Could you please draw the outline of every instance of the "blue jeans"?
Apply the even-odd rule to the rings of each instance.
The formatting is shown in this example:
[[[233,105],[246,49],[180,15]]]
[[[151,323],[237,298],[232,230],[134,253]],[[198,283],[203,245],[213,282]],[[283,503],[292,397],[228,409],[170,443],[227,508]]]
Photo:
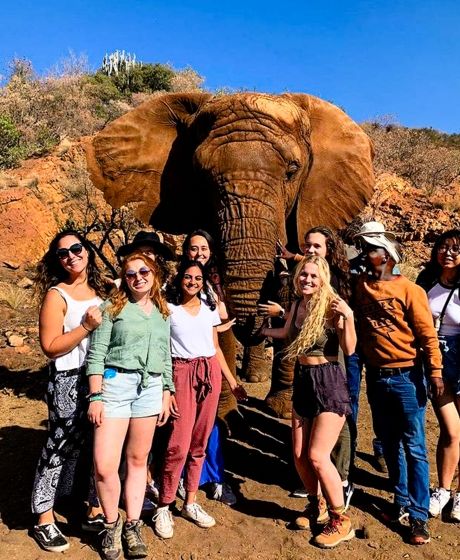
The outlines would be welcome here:
[[[398,375],[387,377],[373,377],[371,367],[367,377],[369,397],[375,408],[375,420],[378,425],[378,434],[382,440],[384,456],[388,467],[390,481],[394,489],[396,504],[406,507],[411,519],[427,520],[429,503],[429,469],[425,438],[425,415],[427,399],[425,380],[421,369],[413,367]]]
[[[362,368],[362,361],[358,353],[356,352],[349,356],[345,356],[345,361],[347,381],[350,397],[351,411],[352,409],[351,416],[355,426],[357,423],[359,400]]]
[[[363,364],[361,356],[356,352],[349,356],[345,356],[345,360],[347,379],[350,397],[350,402],[352,411],[351,416],[347,419],[349,423],[352,442],[353,451],[353,455],[356,449],[357,439],[357,423],[361,383]],[[383,451],[382,444],[375,429],[375,424],[373,420],[374,433],[378,436],[373,439],[373,445],[374,455],[377,456],[383,455]],[[373,417],[372,403],[369,403],[371,407],[371,412]]]

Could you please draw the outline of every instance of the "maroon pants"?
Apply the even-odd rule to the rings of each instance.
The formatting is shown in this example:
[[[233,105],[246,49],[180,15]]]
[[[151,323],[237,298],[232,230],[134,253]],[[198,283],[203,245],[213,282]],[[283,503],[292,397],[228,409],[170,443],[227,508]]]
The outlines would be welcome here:
[[[172,430],[166,451],[161,481],[159,503],[168,504],[174,501],[182,471],[185,465],[185,475],[184,484],[186,491],[198,491],[199,482],[208,440],[215,421],[222,380],[221,368],[216,356],[209,358],[202,357],[190,360],[174,359],[173,364],[173,377],[176,392],[175,396],[180,416],[172,421]]]

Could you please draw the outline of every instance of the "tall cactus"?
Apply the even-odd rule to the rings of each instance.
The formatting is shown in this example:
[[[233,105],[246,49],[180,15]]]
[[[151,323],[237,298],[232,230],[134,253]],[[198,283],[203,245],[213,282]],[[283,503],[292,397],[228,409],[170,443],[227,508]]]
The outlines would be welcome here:
[[[134,66],[142,66],[142,62],[137,62],[135,54],[127,53],[123,50],[121,51],[117,50],[109,54],[107,52],[104,56],[101,69],[105,73],[109,76],[113,75],[118,76],[120,72],[129,75]]]

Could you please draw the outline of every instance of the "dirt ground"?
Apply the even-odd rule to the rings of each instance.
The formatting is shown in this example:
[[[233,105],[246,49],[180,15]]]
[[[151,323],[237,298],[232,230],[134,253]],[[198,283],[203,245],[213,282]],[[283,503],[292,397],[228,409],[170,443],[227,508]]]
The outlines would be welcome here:
[[[298,485],[290,462],[289,424],[264,414],[263,399],[269,387],[267,383],[246,386],[251,399],[241,408],[246,428],[244,434],[229,442],[227,463],[228,473],[238,497],[238,503],[233,508],[208,500],[201,491],[198,499],[217,520],[217,526],[208,530],[202,530],[176,515],[174,539],[163,541],[154,535],[149,517],[145,519],[147,525],[144,533],[149,544],[150,558],[178,560],[226,559],[233,560],[286,560],[330,558],[336,560],[343,558],[386,560],[402,558],[456,560],[460,557],[460,526],[438,519],[430,521],[432,543],[419,548],[407,545],[405,528],[399,531],[384,525],[382,514],[390,499],[387,479],[372,468],[370,417],[365,395],[361,400],[357,465],[355,480],[356,488],[350,511],[358,537],[332,551],[322,551],[310,545],[310,533],[290,529],[290,521],[305,507],[305,500],[289,497],[289,492]],[[29,534],[33,521],[29,506],[34,471],[46,430],[46,406],[43,401],[46,372],[35,334],[35,313],[31,310],[29,315],[21,320],[26,332],[27,352],[23,354],[6,345],[5,332],[17,328],[17,316],[5,307],[0,307],[3,324],[0,357],[0,559],[17,560],[51,558],[50,554],[41,550]],[[65,554],[70,560],[97,559],[97,537],[81,533],[79,513],[74,510],[58,517],[64,533],[70,537],[71,547]],[[430,455],[431,483],[436,479],[434,452],[437,435],[436,421],[430,407],[427,419],[427,432]]]

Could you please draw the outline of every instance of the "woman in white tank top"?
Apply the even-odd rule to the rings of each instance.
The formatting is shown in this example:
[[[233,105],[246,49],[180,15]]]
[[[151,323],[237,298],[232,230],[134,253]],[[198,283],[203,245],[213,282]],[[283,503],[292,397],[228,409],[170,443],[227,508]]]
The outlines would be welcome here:
[[[84,371],[89,333],[99,326],[102,318],[99,307],[105,296],[105,287],[95,263],[95,254],[84,238],[77,231],[65,230],[56,235],[44,256],[38,264],[36,289],[41,303],[39,321],[40,344],[46,356],[52,360],[47,390],[47,401],[49,413],[48,436],[38,463],[32,494],[32,511],[39,516],[33,532],[36,540],[44,550],[59,552],[66,550],[70,545],[55,523],[54,508],[56,496],[71,493],[77,460],[89,431],[89,426],[86,421],[86,411],[87,379]],[[98,530],[102,527],[102,517],[96,495],[90,493],[90,509],[88,521],[99,521]]]

